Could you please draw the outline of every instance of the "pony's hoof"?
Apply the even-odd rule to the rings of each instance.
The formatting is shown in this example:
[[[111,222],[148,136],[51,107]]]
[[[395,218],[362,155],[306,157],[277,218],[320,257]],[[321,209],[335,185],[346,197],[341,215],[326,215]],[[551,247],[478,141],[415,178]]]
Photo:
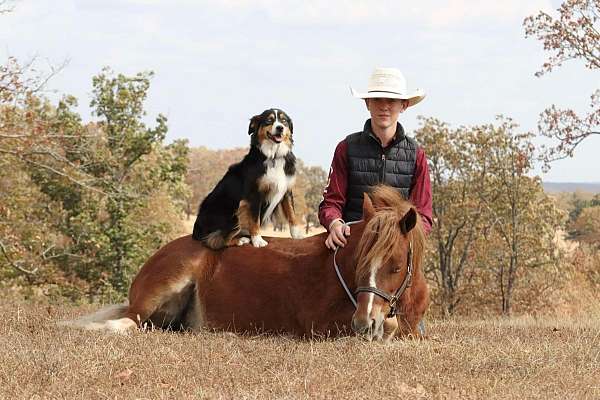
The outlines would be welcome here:
[[[291,226],[290,229],[290,233],[292,238],[297,239],[302,239],[305,237],[300,226]]]
[[[238,246],[242,246],[246,244],[250,243],[250,238],[246,237],[240,237],[237,243]]]
[[[257,236],[252,236],[251,239],[252,245],[255,247],[265,247],[268,243],[259,235]]]

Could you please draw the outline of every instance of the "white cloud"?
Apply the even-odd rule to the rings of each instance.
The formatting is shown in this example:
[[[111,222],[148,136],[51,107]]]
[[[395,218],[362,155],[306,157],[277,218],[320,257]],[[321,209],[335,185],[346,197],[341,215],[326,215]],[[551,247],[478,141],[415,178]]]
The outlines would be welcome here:
[[[587,105],[590,81],[579,66],[566,66],[540,80],[532,76],[544,59],[542,44],[524,37],[521,20],[541,10],[551,11],[557,7],[557,0],[431,0],[409,1],[222,0],[96,0],[76,1],[29,0],[17,2],[15,11],[0,17],[0,55],[11,54],[23,60],[32,53],[58,64],[67,57],[72,63],[49,84],[61,93],[72,93],[79,98],[84,119],[90,118],[88,107],[91,77],[107,64],[116,71],[128,74],[150,69],[156,72],[147,104],[149,120],[160,111],[169,115],[170,138],[187,137],[194,144],[223,148],[247,145],[247,121],[249,116],[271,105],[281,106],[293,114],[298,132],[297,155],[310,164],[328,165],[335,144],[346,134],[361,127],[367,114],[363,104],[349,96],[348,84],[363,90],[369,74],[375,65],[399,66],[406,75],[411,87],[423,87],[429,96],[422,106],[403,115],[402,121],[409,131],[417,126],[415,115],[420,114],[435,116],[454,125],[480,123],[492,120],[497,112],[512,116],[527,130],[535,127],[538,113],[550,103],[560,100],[567,106]],[[578,179],[589,179],[587,175],[578,174]],[[579,163],[587,158],[578,155]]]
[[[518,0],[488,1],[468,0],[450,0],[443,3],[440,8],[440,2],[425,1],[424,11],[429,15],[428,20],[433,26],[440,27],[446,27],[459,24],[465,21],[470,21],[483,19],[488,20],[495,20],[501,22],[505,22],[521,20],[527,16],[543,10],[547,12],[552,10],[553,8],[549,0],[530,0],[526,1]]]
[[[384,23],[406,23],[419,25],[424,23],[431,27],[449,27],[476,20],[480,20],[504,22],[512,20],[520,21],[525,17],[540,10],[549,11],[554,9],[550,0],[514,0],[492,1],[470,0],[449,0],[444,2],[437,0],[423,0],[417,3],[408,1],[336,0],[325,1],[317,0],[291,0],[284,3],[274,0],[207,0],[209,5],[226,9],[232,12],[255,12],[267,16],[272,20],[295,24],[351,24],[380,21]]]

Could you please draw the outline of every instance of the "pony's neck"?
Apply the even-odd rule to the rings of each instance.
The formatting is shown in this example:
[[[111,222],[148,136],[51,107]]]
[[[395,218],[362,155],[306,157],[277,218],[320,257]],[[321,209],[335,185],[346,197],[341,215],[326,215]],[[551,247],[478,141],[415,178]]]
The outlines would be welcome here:
[[[344,248],[338,248],[336,259],[342,276],[345,281],[347,286],[353,291],[356,286],[356,270],[357,266],[356,253],[356,249],[362,237],[366,223],[362,221],[355,224],[351,225],[351,234],[348,238],[348,241]],[[341,286],[341,283],[337,283]]]

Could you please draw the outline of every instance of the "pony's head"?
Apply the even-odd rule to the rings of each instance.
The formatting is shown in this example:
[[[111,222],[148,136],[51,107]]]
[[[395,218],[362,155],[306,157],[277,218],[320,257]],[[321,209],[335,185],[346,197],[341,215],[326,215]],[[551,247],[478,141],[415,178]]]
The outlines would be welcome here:
[[[413,206],[402,198],[400,194],[390,187],[377,186],[371,194],[372,198],[365,194],[363,204],[363,218],[365,227],[356,251],[358,263],[356,271],[357,299],[357,308],[352,318],[352,328],[357,334],[364,335],[368,340],[383,338],[387,318],[387,325],[396,323],[395,312],[410,293],[409,287],[412,276],[420,263],[424,242],[424,236],[419,216]]]

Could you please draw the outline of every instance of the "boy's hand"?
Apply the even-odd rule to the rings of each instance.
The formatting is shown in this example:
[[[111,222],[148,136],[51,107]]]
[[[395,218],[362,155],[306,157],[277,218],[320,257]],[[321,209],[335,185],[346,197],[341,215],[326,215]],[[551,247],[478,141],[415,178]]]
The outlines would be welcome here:
[[[325,242],[326,245],[329,249],[334,250],[338,247],[344,247],[347,242],[346,236],[350,236],[350,227],[340,220],[335,220],[331,225],[329,230],[329,234]]]

